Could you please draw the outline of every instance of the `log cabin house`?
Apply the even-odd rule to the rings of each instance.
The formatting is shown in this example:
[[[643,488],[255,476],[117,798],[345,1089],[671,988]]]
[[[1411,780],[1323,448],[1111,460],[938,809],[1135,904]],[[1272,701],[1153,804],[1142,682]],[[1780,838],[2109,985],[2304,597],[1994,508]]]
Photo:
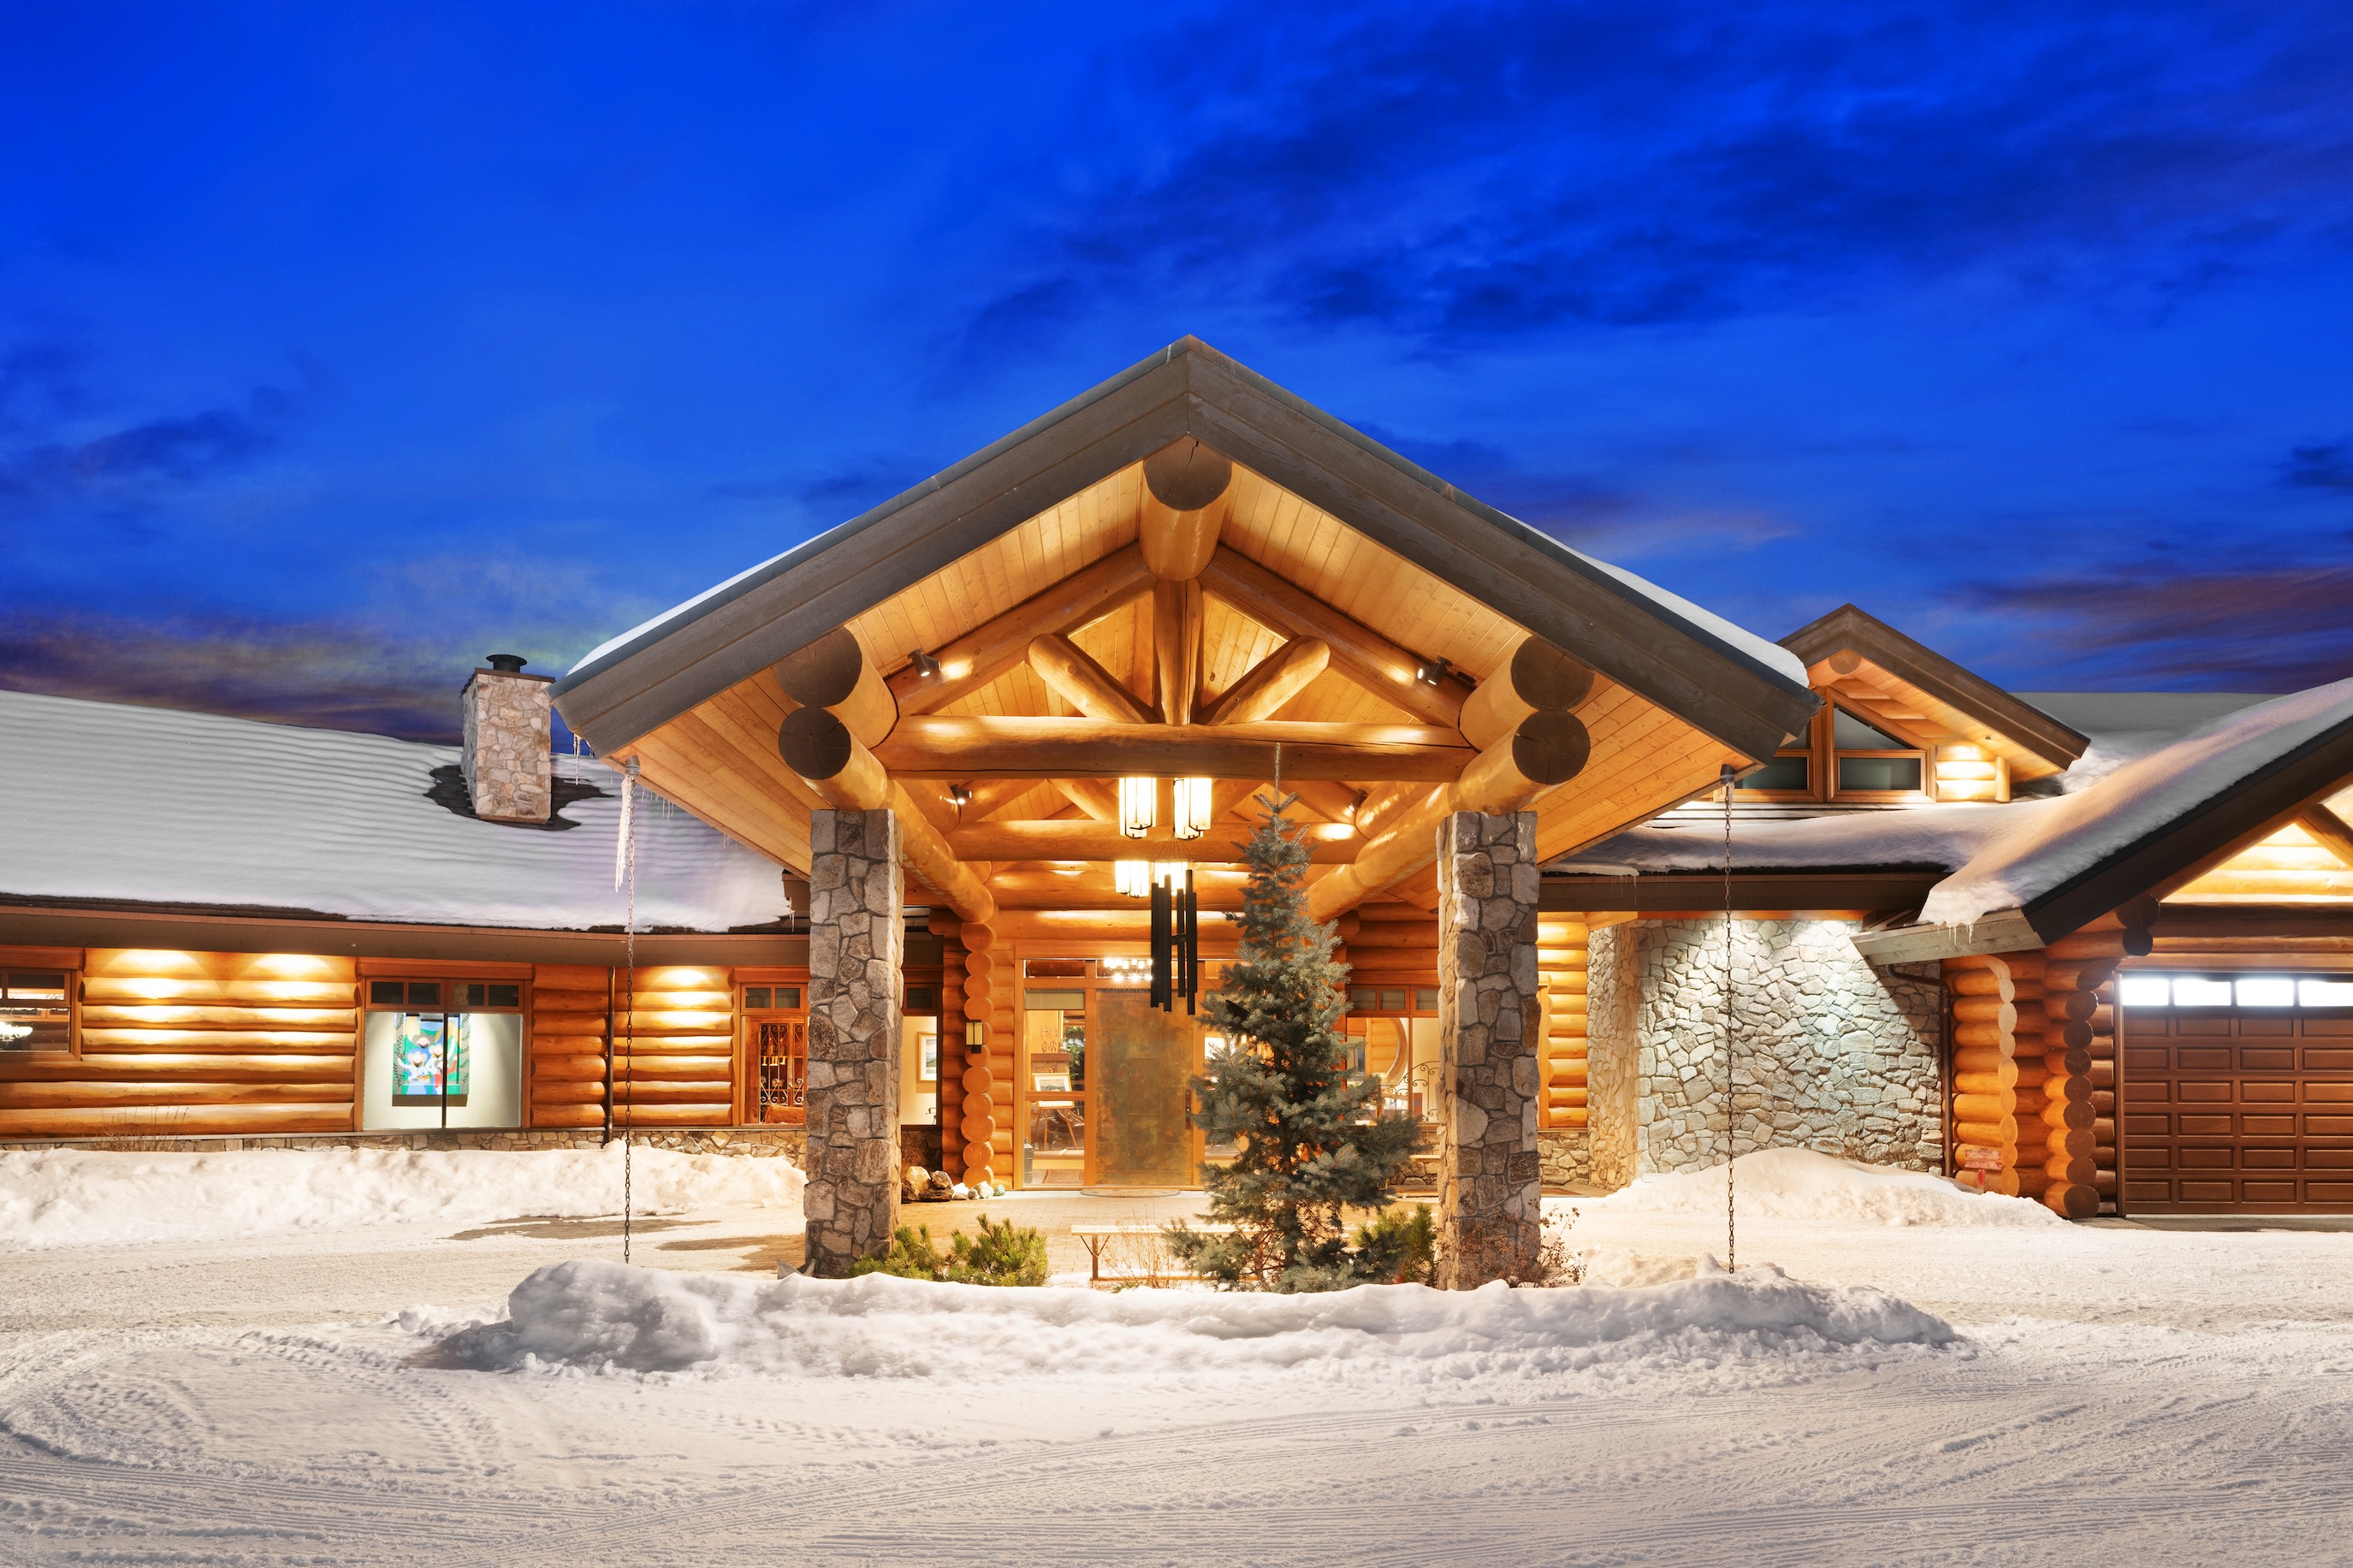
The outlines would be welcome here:
[[[1187,1015],[1146,1005],[1146,906],[1134,894],[1171,867],[1196,889],[1207,983],[1230,952],[1240,845],[1277,774],[1312,848],[1312,910],[1338,925],[1357,1058],[1426,1123],[1448,1232],[1518,1238],[1539,1181],[1610,1185],[1780,1142],[1914,1168],[1955,1170],[2065,1213],[2352,1209],[2353,1056],[2353,684],[2280,699],[2006,693],[1851,606],[1772,644],[1494,510],[1189,338],[856,519],[613,639],[552,685],[501,658],[469,681],[459,749],[0,693],[41,809],[10,814],[0,870],[0,1139],[408,1137],[508,1142],[599,1137],[618,1115],[641,1128],[803,1151],[810,1173],[811,1258],[830,1268],[887,1237],[902,1159],[1023,1187],[1183,1187],[1214,1154],[1187,1123],[1185,1081],[1219,1043]],[[638,823],[635,992],[613,878],[618,772],[651,792]],[[549,698],[597,757],[547,758]],[[465,1104],[447,1065],[465,1034]]]

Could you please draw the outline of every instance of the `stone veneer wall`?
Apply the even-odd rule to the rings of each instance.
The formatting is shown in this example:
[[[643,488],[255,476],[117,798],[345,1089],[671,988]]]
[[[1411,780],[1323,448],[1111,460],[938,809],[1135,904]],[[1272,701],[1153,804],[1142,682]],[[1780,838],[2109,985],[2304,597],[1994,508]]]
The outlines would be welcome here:
[[[812,812],[807,1106],[807,1268],[819,1277],[844,1277],[858,1258],[887,1251],[897,1219],[901,1153],[899,1105],[904,927],[900,826],[892,811],[818,810]]]
[[[1541,1095],[1537,1058],[1540,1012],[1536,948],[1539,881],[1535,814],[1489,815],[1464,812],[1447,815],[1438,826],[1439,939],[1441,1158],[1439,1251],[1434,1282],[1443,1289],[1473,1289],[1496,1279],[1535,1279],[1541,1226],[1541,1169],[1537,1138]]]
[[[1540,1129],[1537,1137],[1543,1181],[1546,1187],[1587,1186],[1593,1184],[1590,1129]]]
[[[549,678],[478,669],[468,683],[463,699],[462,772],[476,815],[484,819],[545,822],[552,815],[551,703],[552,682]]]
[[[1735,922],[1734,967],[1736,1148],[1798,1146],[1877,1164],[1933,1171],[1942,1167],[1943,995],[1933,973],[1874,969],[1852,949],[1852,922],[1812,920],[1742,921]],[[1715,1165],[1725,1158],[1724,1055],[1724,925],[1719,920],[1645,920],[1611,926],[1592,932],[1590,980],[1591,1182],[1611,1191],[1639,1175]]]

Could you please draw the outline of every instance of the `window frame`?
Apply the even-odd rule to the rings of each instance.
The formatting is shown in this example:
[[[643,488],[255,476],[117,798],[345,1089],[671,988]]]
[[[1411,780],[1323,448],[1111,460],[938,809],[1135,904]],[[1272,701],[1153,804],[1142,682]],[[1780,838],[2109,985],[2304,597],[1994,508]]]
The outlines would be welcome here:
[[[1735,802],[1883,805],[1917,805],[1934,802],[1934,749],[1926,746],[1893,748],[1840,748],[1836,743],[1836,720],[1841,712],[1884,734],[1887,726],[1840,700],[1831,689],[1814,688],[1823,705],[1811,720],[1804,744],[1778,747],[1773,760],[1794,758],[1805,760],[1810,782],[1804,789],[1771,789],[1735,784]],[[1840,783],[1841,763],[1846,759],[1916,760],[1920,770],[1920,787],[1910,790],[1865,790],[1842,788]]]
[[[6,990],[6,976],[12,973],[56,973],[61,977],[62,1004],[66,1016],[66,1037],[63,1046],[8,1047],[0,1048],[0,1059],[78,1059],[83,1056],[82,1026],[81,967],[78,964],[20,962],[0,959],[0,994]]]

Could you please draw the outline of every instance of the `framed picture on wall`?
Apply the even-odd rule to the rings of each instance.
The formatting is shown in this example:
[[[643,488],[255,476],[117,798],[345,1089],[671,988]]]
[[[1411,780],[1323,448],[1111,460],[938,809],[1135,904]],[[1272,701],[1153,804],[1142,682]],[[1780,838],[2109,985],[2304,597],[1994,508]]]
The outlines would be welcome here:
[[[939,1076],[939,1045],[936,1032],[920,1035],[920,1078],[924,1080],[936,1080]]]

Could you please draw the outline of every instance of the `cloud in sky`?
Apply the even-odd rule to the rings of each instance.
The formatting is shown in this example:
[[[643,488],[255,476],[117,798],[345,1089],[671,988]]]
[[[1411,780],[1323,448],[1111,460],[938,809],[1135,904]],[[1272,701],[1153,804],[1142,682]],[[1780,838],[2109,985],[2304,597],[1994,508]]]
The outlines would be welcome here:
[[[1192,23],[1128,66],[1127,90],[1152,110],[1149,134],[1107,138],[1049,231],[1048,271],[982,306],[976,331],[1067,295],[1073,263],[1096,281],[1179,291],[1244,287],[1308,325],[1366,324],[1461,345],[1564,324],[1656,325],[1788,308],[1819,309],[1918,278],[1992,267],[2025,286],[2099,291],[2191,287],[2268,249],[2316,239],[2342,248],[2353,209],[2353,128],[2343,110],[2353,17],[2323,6],[2209,7],[2181,5],[1640,6],[1525,3],[1458,7],[1388,5],[1248,20],[1231,10]]]
[[[495,646],[558,665],[640,618],[882,500],[1191,331],[1483,500],[1772,635],[1849,598],[1924,630],[1950,656],[2025,683],[2277,681],[2337,667],[2326,608],[2353,467],[2339,347],[2353,329],[2353,12],[2299,0],[1825,5],[1377,4],[1332,11],[1204,3],[1029,11],[478,8],[421,26],[230,3],[153,28],[70,7],[1,58],[0,352],[0,576],[15,595],[0,679],[432,730],[462,668]],[[2063,528],[2085,587],[2030,547]]]

